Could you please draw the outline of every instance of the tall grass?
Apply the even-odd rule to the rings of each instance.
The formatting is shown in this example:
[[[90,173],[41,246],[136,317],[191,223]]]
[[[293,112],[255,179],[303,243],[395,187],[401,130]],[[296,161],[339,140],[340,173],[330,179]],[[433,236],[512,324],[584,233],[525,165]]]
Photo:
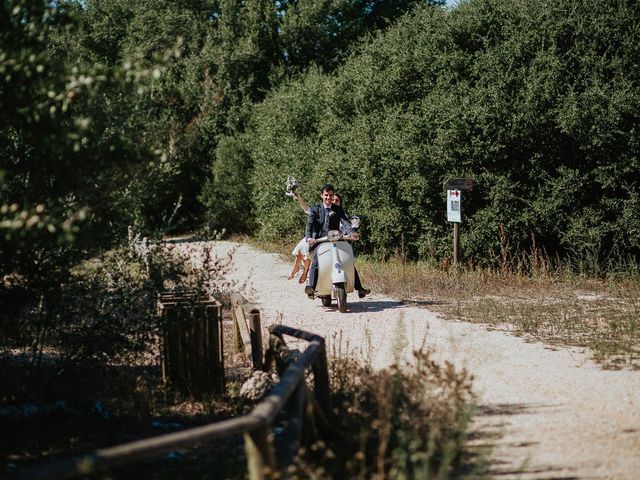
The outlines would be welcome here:
[[[526,334],[549,343],[585,347],[593,353],[593,358],[607,368],[640,368],[640,277],[637,266],[633,261],[607,263],[605,272],[602,261],[594,257],[573,257],[565,261],[550,258],[534,246],[531,252],[514,256],[505,251],[501,252],[495,267],[475,268],[471,262],[454,269],[448,263],[421,262],[407,262],[398,256],[382,262],[362,256],[357,261],[363,281],[375,291],[409,301],[425,302],[447,316],[479,323],[504,326],[518,334]]]
[[[625,368],[640,369],[640,266],[635,258],[602,258],[597,250],[583,249],[564,259],[549,256],[545,251],[537,246],[533,236],[531,251],[513,254],[506,235],[502,235],[500,252],[494,252],[494,264],[490,267],[479,267],[469,258],[455,269],[448,259],[416,261],[407,261],[400,247],[393,257],[385,260],[365,255],[358,255],[356,263],[364,285],[372,289],[374,293],[381,293],[412,303],[426,305],[448,317],[495,326],[503,326],[517,334],[528,335],[550,344],[575,346],[588,348],[594,359],[606,368]],[[282,254],[284,259],[289,260],[290,245],[252,241],[258,248]]]
[[[470,464],[466,444],[467,425],[471,415],[474,398],[470,375],[465,371],[456,371],[450,363],[442,365],[431,360],[430,352],[416,352],[414,362],[404,365],[396,363],[386,370],[376,371],[361,362],[352,359],[333,355],[330,370],[334,435],[302,452],[288,472],[292,478],[328,478],[381,479],[392,478],[417,479],[482,478],[479,464]]]

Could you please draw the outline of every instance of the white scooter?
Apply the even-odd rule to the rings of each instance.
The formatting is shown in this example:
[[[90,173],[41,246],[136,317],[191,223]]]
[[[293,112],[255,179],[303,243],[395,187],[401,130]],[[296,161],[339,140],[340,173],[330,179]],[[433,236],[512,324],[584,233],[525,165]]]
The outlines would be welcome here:
[[[315,296],[320,298],[323,306],[327,307],[331,306],[333,298],[337,299],[338,308],[341,313],[347,312],[347,294],[354,291],[355,272],[354,267],[354,255],[352,247],[347,241],[357,240],[359,236],[355,234],[342,234],[336,230],[331,230],[326,237],[317,238],[314,243],[321,243],[315,248],[315,253],[318,257],[318,277],[315,292]],[[352,227],[356,228],[359,222],[358,217],[352,217]]]

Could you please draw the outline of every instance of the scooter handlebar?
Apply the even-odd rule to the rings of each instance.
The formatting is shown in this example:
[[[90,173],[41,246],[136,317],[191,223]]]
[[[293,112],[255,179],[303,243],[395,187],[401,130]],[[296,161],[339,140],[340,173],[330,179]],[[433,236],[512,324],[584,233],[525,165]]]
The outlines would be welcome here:
[[[359,239],[357,232],[352,234],[341,234],[324,236],[317,239],[312,238],[308,239],[308,244],[312,245],[329,241],[329,242],[344,241],[342,240],[351,241],[355,241]]]

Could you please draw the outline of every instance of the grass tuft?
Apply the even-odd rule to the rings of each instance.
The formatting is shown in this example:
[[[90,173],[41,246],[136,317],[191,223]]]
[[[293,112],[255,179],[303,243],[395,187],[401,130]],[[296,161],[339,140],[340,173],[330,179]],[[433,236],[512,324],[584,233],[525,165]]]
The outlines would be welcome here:
[[[472,389],[472,377],[465,371],[456,371],[450,363],[442,365],[431,360],[431,352],[414,352],[414,361],[404,365],[397,363],[382,371],[376,371],[351,358],[333,357],[330,369],[331,381],[334,435],[325,442],[321,442],[302,452],[288,473],[293,478],[360,478],[375,479],[398,478],[414,479],[421,478],[445,479],[452,478],[482,478],[482,471],[468,463],[469,456],[466,447],[466,431],[475,398]]]
[[[421,300],[448,317],[496,326],[552,344],[590,348],[594,359],[606,368],[640,368],[640,279],[628,265],[624,274],[621,270],[601,278],[582,275],[567,266],[562,267],[536,252],[518,259],[507,259],[497,268],[475,268],[468,266],[457,269],[428,262],[404,262],[400,258],[381,262],[362,256],[357,259],[359,271],[367,285],[377,292],[410,301]]]

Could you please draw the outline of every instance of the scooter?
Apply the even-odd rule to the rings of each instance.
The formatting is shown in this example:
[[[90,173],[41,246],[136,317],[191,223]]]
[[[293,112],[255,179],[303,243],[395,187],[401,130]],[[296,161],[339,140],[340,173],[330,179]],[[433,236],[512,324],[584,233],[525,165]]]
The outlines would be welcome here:
[[[347,294],[354,291],[355,272],[354,267],[354,255],[352,247],[348,242],[359,239],[356,234],[343,234],[337,230],[330,230],[326,237],[317,238],[315,243],[321,243],[315,248],[315,253],[318,257],[318,278],[315,292],[315,296],[321,299],[323,307],[331,307],[333,298],[337,299],[338,308],[341,313],[347,312]],[[351,222],[354,229],[360,220],[353,217]]]

